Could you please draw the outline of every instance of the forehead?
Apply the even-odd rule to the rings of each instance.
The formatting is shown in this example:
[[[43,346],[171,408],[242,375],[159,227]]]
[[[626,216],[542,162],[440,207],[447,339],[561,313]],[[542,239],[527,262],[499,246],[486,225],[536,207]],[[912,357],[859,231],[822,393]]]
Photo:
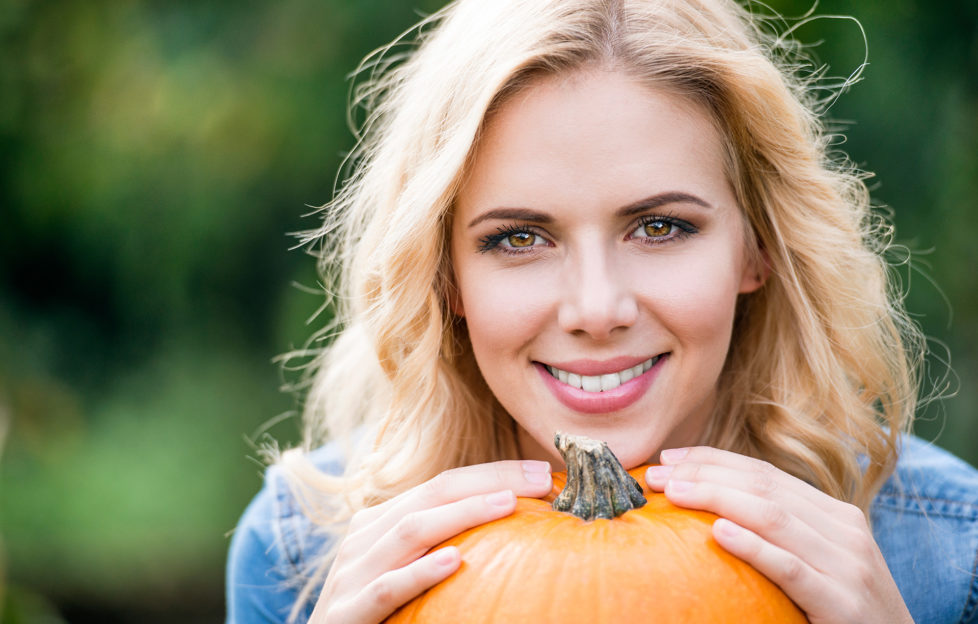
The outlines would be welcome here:
[[[488,117],[458,199],[461,210],[486,202],[510,202],[544,192],[585,201],[618,189],[619,194],[664,190],[671,186],[689,186],[719,194],[727,188],[722,141],[713,118],[701,104],[667,89],[646,86],[621,71],[591,70],[556,76],[541,77],[507,99]]]

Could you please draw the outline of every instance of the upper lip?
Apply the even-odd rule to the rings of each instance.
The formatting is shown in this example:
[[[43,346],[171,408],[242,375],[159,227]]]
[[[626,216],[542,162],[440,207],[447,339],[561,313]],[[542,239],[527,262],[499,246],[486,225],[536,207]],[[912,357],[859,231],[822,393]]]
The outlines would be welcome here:
[[[595,376],[616,373],[628,368],[631,368],[661,354],[654,354],[645,356],[621,356],[605,360],[583,359],[561,361],[539,362],[542,364],[552,366],[558,369],[583,376]]]

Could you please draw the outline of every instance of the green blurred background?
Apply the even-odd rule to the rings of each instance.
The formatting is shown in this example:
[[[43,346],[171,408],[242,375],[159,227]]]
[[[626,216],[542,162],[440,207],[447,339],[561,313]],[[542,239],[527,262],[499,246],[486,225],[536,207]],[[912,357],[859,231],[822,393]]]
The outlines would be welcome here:
[[[0,449],[1,594],[3,622],[217,622],[223,619],[223,568],[230,529],[261,481],[254,442],[269,434],[286,444],[298,438],[295,398],[279,387],[290,379],[271,359],[305,342],[320,299],[295,285],[316,286],[313,259],[291,247],[287,233],[316,225],[308,206],[327,202],[342,154],[353,145],[344,114],[350,73],[360,58],[442,4],[433,0],[295,0],[230,2],[91,0],[87,2],[0,0]],[[894,209],[898,240],[915,250],[913,267],[899,271],[910,288],[909,307],[934,341],[928,376],[950,397],[922,410],[918,433],[978,464],[977,390],[971,381],[978,377],[978,217],[978,4],[972,0],[841,0],[821,2],[818,13],[854,15],[869,37],[869,64],[862,82],[830,109],[849,134],[843,147],[858,164],[879,174],[871,182],[876,200]],[[863,37],[852,21],[823,19],[797,30],[836,74],[848,76],[864,59]],[[771,4],[786,15],[801,15],[811,4],[784,0]]]

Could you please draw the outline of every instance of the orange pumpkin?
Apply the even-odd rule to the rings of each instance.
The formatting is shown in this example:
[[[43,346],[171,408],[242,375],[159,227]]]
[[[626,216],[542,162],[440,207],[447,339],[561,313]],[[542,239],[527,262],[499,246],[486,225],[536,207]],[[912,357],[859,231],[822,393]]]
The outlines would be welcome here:
[[[612,519],[583,520],[570,513],[554,511],[548,501],[520,497],[514,514],[467,531],[438,546],[457,545],[463,561],[459,570],[394,613],[387,622],[488,623],[556,622],[560,623],[631,622],[679,623],[702,622],[747,622],[788,624],[807,621],[804,615],[780,589],[747,564],[722,549],[712,538],[711,527],[716,515],[675,507],[662,495],[642,488],[647,503]],[[583,478],[605,493],[619,486],[594,477],[565,454],[572,482]],[[551,501],[565,485],[566,474],[555,473]],[[639,488],[647,466],[631,470],[633,488]],[[628,476],[604,444],[598,442],[611,457],[624,479]]]

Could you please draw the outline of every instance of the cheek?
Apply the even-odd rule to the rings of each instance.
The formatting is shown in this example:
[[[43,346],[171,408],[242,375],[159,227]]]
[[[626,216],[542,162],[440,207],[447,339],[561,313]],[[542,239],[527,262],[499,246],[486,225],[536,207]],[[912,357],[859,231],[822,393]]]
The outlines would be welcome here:
[[[487,270],[477,266],[464,267],[457,273],[459,289],[470,339],[477,357],[480,361],[490,357],[497,357],[519,348],[541,332],[552,307],[549,303],[552,297],[553,280],[536,280],[530,271],[523,275],[511,272]]]
[[[660,279],[652,280],[642,288],[643,298],[662,323],[683,342],[709,342],[722,341],[726,345],[732,327],[739,287],[739,271],[729,257],[716,258],[704,255],[687,255],[662,270]]]

